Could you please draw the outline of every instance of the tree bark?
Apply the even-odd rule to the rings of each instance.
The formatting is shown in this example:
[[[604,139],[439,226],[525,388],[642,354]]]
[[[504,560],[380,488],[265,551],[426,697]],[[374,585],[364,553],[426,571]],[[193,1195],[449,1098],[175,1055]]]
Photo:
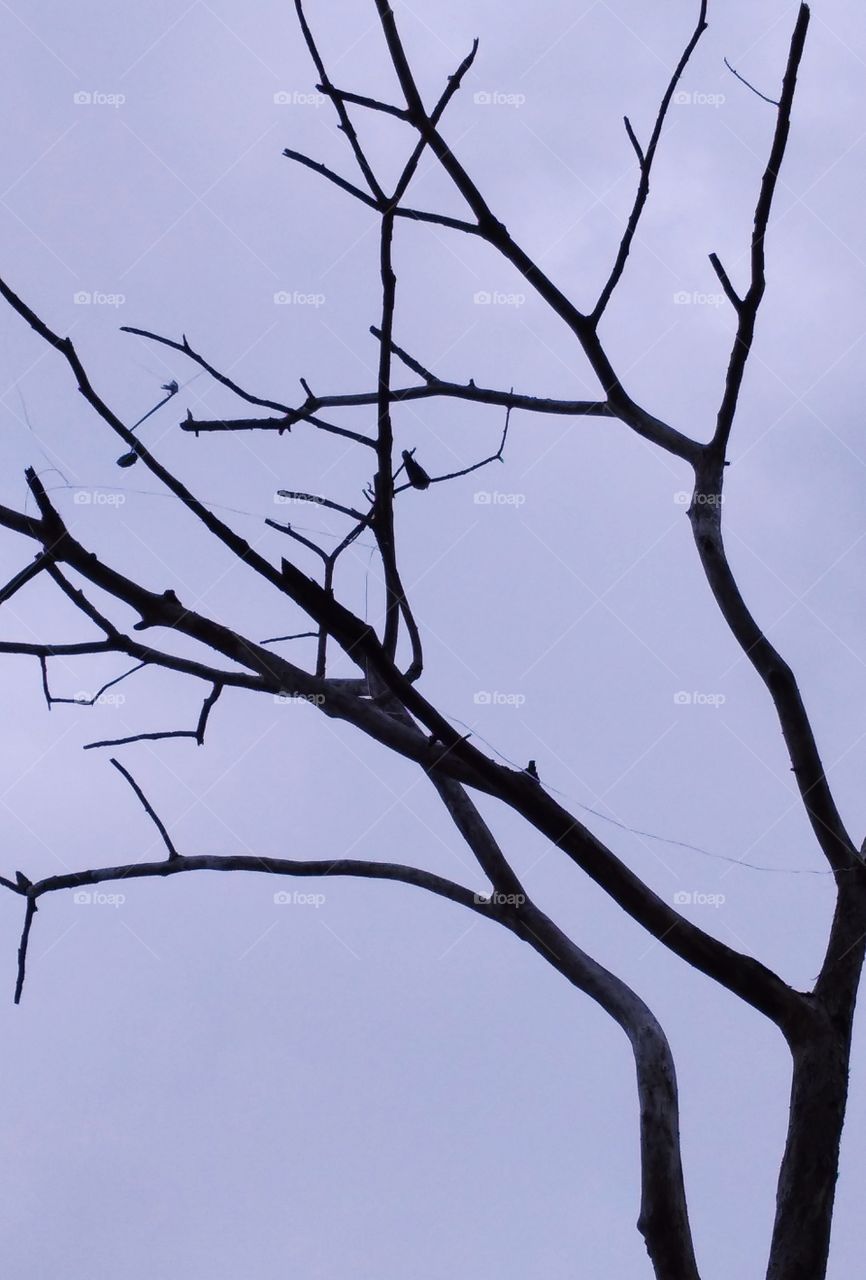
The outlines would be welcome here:
[[[776,1215],[766,1280],[825,1280],[841,1137],[846,1107],[851,1037],[851,1024],[839,1026],[822,1017],[820,1028],[792,1047],[793,1066],[788,1134],[778,1182]]]

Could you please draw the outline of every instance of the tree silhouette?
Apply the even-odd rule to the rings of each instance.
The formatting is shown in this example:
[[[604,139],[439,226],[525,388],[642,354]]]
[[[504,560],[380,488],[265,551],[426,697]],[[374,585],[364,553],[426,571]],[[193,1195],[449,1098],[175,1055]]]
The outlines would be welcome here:
[[[118,467],[141,465],[243,566],[293,607],[307,630],[259,641],[179,599],[174,588],[156,589],[96,555],[77,539],[33,467],[25,472],[31,507],[0,507],[0,525],[36,545],[36,555],[0,590],[0,604],[41,574],[93,625],[97,638],[84,642],[0,642],[0,651],[37,659],[47,706],[66,700],[51,693],[48,662],[55,657],[119,653],[136,663],[121,680],[144,667],[159,667],[200,681],[205,690],[196,726],[91,743],[92,748],[118,747],[143,739],[187,737],[202,746],[213,708],[224,689],[309,700],[325,715],[345,722],[422,769],[490,884],[485,895],[415,865],[344,858],[307,860],[181,852],[128,767],[111,759],[158,830],[167,852],[161,860],[88,868],[31,882],[22,871],[0,882],[24,901],[15,1001],[22,997],[30,935],[44,895],[115,881],[209,870],[313,878],[344,876],[402,882],[442,897],[513,933],[602,1008],[626,1032],[634,1058],[640,1107],[641,1203],[638,1223],[658,1280],[698,1280],[683,1178],[675,1067],[666,1034],[647,1004],[623,981],[592,958],[538,907],[470,795],[480,792],[520,817],[599,886],[655,940],[776,1024],[790,1049],[793,1067],[789,1129],[780,1171],[768,1280],[821,1280],[826,1271],[855,1003],[866,946],[866,882],[863,859],[837,809],[796,679],[747,606],[727,559],[722,534],[722,492],[728,449],[765,287],[765,236],[789,133],[797,76],[809,23],[809,8],[800,5],[778,99],[771,98],[776,124],[755,207],[746,278],[738,287],[715,252],[709,259],[737,322],[714,431],[706,442],[685,435],[631,397],[600,335],[600,324],[624,273],[648,199],[653,166],[681,76],[707,25],[707,0],[665,90],[651,131],[643,143],[627,116],[624,124],[638,167],[634,200],[606,280],[591,308],[580,309],[503,226],[440,129],[447,109],[474,65],[477,41],[432,106],[425,105],[388,0],[372,0],[404,102],[401,106],[344,89],[331,80],[300,0],[295,0],[298,20],[318,77],[318,90],[330,100],[357,170],[354,181],[300,152],[286,149],[286,158],[312,170],[378,216],[381,293],[376,387],[354,394],[316,393],[304,382],[304,400],[294,405],[257,397],[216,368],[188,342],[126,325],[128,331],[179,353],[247,404],[251,416],[204,421],[188,414],[180,429],[198,436],[216,432],[289,432],[301,426],[336,438],[369,460],[372,483],[354,502],[297,490],[280,490],[285,501],[321,505],[345,521],[345,532],[331,551],[289,522],[266,522],[320,561],[320,573],[310,577],[288,554],[276,565],[258,551],[162,463],[135,429],[179,391],[176,381],[140,421],[128,427],[101,396],[70,339],[57,333],[3,280],[0,289],[7,302],[64,361],[86,402],[123,445]],[[395,514],[398,501],[424,501],[420,491],[506,460],[510,414],[514,411],[617,419],[650,444],[691,466],[695,481],[688,512],[698,558],[724,621],[764,684],[781,727],[805,815],[837,884],[837,903],[821,972],[812,991],[796,991],[771,969],[698,927],[652,889],[547,790],[532,759],[525,769],[505,766],[460,731],[423,691],[424,655],[420,629],[401,575]],[[427,223],[479,240],[501,255],[567,328],[598,380],[598,400],[561,400],[447,380],[397,343],[394,326],[398,284],[393,261],[394,230],[400,221]],[[449,474],[431,476],[409,448],[396,461],[392,411],[403,403],[440,399],[498,407],[504,417],[497,451]],[[363,533],[373,537],[385,586],[380,626],[372,625],[341,600],[337,581],[343,555]],[[409,141],[397,180],[389,185],[377,175],[356,120],[378,112],[404,125]],[[422,158],[432,155],[466,206],[463,218],[415,207],[408,196]],[[275,644],[314,635],[316,659],[308,668],[277,653]],[[103,597],[133,610],[140,619],[125,632],[94,601]],[[180,657],[150,638],[163,632],[195,642],[199,657]],[[341,410],[368,409],[376,428],[368,434],[342,424]],[[335,653],[352,661],[355,675],[333,675]]]

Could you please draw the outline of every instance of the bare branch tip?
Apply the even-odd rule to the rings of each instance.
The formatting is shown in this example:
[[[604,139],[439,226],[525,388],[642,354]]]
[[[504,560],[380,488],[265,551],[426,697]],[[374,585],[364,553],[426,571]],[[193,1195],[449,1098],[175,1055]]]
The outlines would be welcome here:
[[[645,163],[645,156],[642,148],[636,136],[628,116],[624,116],[623,119],[627,135],[637,155],[641,168]]]
[[[749,81],[737,71],[725,56],[723,60],[726,67],[734,76],[738,80],[754,93],[758,97],[769,104],[779,108],[780,103],[778,99],[774,99],[762,93]]]

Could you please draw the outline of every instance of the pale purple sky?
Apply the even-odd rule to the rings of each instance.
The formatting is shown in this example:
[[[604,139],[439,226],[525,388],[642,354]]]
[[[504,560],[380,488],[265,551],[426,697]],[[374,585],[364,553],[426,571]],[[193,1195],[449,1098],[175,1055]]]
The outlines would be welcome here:
[[[4,1193],[0,1215],[5,1272],[19,1280],[150,1280],[155,1276],[322,1280],[647,1278],[652,1273],[638,1232],[637,1101],[628,1043],[602,1012],[506,933],[406,886],[205,875],[121,886],[122,904],[44,898],[35,924],[24,1003],[11,1006],[21,902],[0,895]],[[699,571],[681,501],[687,470],[612,422],[515,415],[505,464],[401,504],[402,563],[426,640],[425,693],[511,761],[537,764],[565,803],[724,857],[638,836],[590,814],[588,824],[661,893],[724,896],[682,908],[704,927],[806,987],[819,969],[833,890],[800,811],[765,692],[727,634]],[[295,401],[301,375],[319,392],[372,389],[378,309],[375,218],[280,153],[290,145],[355,176],[328,106],[308,100],[316,80],[289,5],[49,3],[0,7],[4,76],[0,273],[55,329],[73,336],[98,388],[130,423],[158,399],[160,383],[197,372],[180,357],[117,331],[126,323],[181,336],[257,394]],[[866,31],[854,0],[816,0],[769,241],[767,294],[731,450],[725,518],[731,559],[758,617],[797,670],[845,819],[863,834],[864,335]],[[430,97],[479,35],[481,52],[444,130],[509,230],[582,306],[605,277],[637,179],[622,114],[643,138],[699,7],[694,3],[444,3],[394,8]],[[725,70],[723,56],[772,97],[778,87],[797,4],[717,0],[668,125],[644,225],[602,334],[632,396],[701,440],[710,434],[733,327],[706,255],[717,250],[738,283],[774,114]],[[138,743],[122,754],[184,851],[392,858],[483,885],[423,774],[311,708],[228,691],[215,709],[207,742]],[[639,990],[668,1030],[679,1067],[686,1183],[704,1280],[762,1274],[787,1111],[788,1065],[781,1038],[769,1024],[657,945],[532,831],[482,800],[479,804],[536,898],[582,946]],[[37,466],[77,536],[111,562],[260,638],[296,629],[297,616],[217,551],[143,469],[117,470],[118,442],[78,396],[63,364],[5,309],[0,380],[4,450],[1,502],[24,504],[24,466]],[[148,671],[117,687],[123,702],[45,710],[34,660],[0,661],[5,724],[0,791],[3,873],[42,874],[156,856],[159,838],[93,738],[194,725],[203,690],[182,678]],[[571,337],[491,251],[438,228],[400,226],[396,339],[442,376],[573,399],[599,391]],[[242,413],[240,404],[199,377],[143,429],[159,456],[274,560],[287,548],[263,523],[281,486],[358,501],[370,461],[299,427],[291,436],[188,437],[176,429],[181,414]],[[397,439],[435,473],[465,465],[495,449],[503,415],[491,408],[428,402],[396,413]],[[396,99],[372,3],[310,0],[308,10],[338,85]],[[858,1035],[829,1280],[848,1280],[860,1256],[866,1085]],[[2,638],[71,640],[89,633],[72,609],[37,582],[2,609]],[[381,591],[363,539],[337,583],[351,607],[377,617]],[[52,663],[54,692],[93,691],[124,663]],[[397,121],[365,121],[376,161],[391,172],[406,144]],[[414,203],[460,215],[460,201],[431,164],[422,167]],[[9,578],[32,553],[19,538],[1,536],[0,569]],[[275,891],[323,892],[322,904],[274,903]],[[337,529],[294,507],[299,525]]]

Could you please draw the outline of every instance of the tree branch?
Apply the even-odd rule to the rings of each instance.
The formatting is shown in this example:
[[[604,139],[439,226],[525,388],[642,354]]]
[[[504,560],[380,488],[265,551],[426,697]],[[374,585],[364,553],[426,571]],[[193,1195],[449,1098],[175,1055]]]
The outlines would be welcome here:
[[[329,95],[337,113],[341,129],[347,138],[358,165],[371,191],[377,205],[384,201],[384,193],[367,160],[345,105],[341,98],[331,93],[332,86],[305,15],[302,0],[295,0],[295,6],[299,24],[310,54],[316,67],[323,92]]]
[[[678,1094],[674,1061],[666,1035],[648,1006],[622,981],[581,950],[552,921],[529,902],[520,911],[515,932],[543,958],[607,1012],[627,1034],[635,1061],[640,1109],[641,1199],[638,1227],[643,1236],[657,1280],[700,1280],[695,1258],[687,1207],[680,1148]]]
[[[316,86],[318,92],[325,94],[333,100],[363,107],[367,109],[391,115],[403,121],[408,121],[408,115],[405,110],[377,99],[340,89],[327,82]]]
[[[30,935],[33,919],[37,910],[36,896],[27,892],[25,917],[18,952],[18,969],[14,997],[14,1001],[16,1005],[20,1003],[26,972],[26,962]]]
[[[429,484],[440,483],[462,477],[486,466],[495,461],[504,461],[504,452],[508,434],[511,409],[506,410],[506,419],[500,443],[496,452],[477,462],[450,473],[429,477]],[[395,488],[395,495],[415,486],[410,482]]]
[[[586,828],[523,773],[498,765],[464,739],[393,664],[383,659],[378,641],[358,635],[358,649],[369,657],[373,673],[426,728],[431,738],[400,723],[375,704],[342,691],[337,682],[319,680],[251,641],[184,607],[175,599],[147,591],[91,556],[66,532],[58,555],[84,576],[148,617],[149,624],[173,627],[256,671],[267,689],[317,695],[317,704],[326,714],[339,716],[426,769],[437,765],[454,778],[502,800],[544,834],[596,881],[622,908],[668,948],[783,1026],[798,1015],[801,997],[761,963],[736,952],[684,918],[637,877]],[[32,537],[50,536],[45,524],[0,507],[0,522]],[[327,624],[345,628],[343,607],[336,607]]]
[[[255,396],[241,388],[237,383],[211,365],[203,356],[192,348],[184,335],[179,342],[147,330],[131,326],[121,326],[121,332],[129,333],[168,347],[181,353],[200,367],[216,381],[228,389],[241,399],[252,404],[289,414],[291,410],[287,406],[275,401]]]
[[[731,430],[746,367],[753,343],[757,315],[766,286],[764,242],[775,191],[789,136],[792,105],[810,17],[809,5],[801,4],[791,41],[781,94],[776,115],[776,124],[770,153],[755,210],[751,246],[751,283],[738,308],[739,321],[727,372],[724,394],[718,413],[712,447],[718,456],[724,457]]]
[[[612,268],[590,316],[591,325],[597,326],[617,285],[621,279],[638,226],[649,195],[651,170],[668,110],[678,83],[706,27],[707,0],[701,0],[697,24],[672,75],[660,105],[653,130],[645,154],[641,150],[627,117],[625,121],[627,131],[640,159],[640,178],[632,209],[629,215]]]
[[[39,574],[50,562],[50,557],[44,552],[39,552],[33,561],[17,573],[4,587],[0,588],[0,606],[10,599],[25,585]]]
[[[763,94],[734,68],[725,56],[723,60],[726,67],[734,76],[757,96],[767,103],[779,107],[779,100],[771,98]]]
[[[743,652],[768,689],[785,741],[799,793],[817,841],[829,864],[836,872],[849,869],[859,863],[859,856],[841,818],[828,782],[809,718],[793,671],[763,632],[748,608],[729,564],[723,540],[721,523],[723,469],[716,457],[708,454],[707,463],[699,472],[691,505],[688,514],[703,570],[724,619]]]
[[[290,148],[285,148],[282,155],[296,162],[325,178],[367,206],[376,210],[379,206],[377,200],[372,198],[359,188],[323,164],[312,159],[301,153]]]
[[[593,370],[599,379],[612,412],[638,434],[674,454],[694,463],[699,456],[701,446],[636,404],[625,391],[599,339],[592,317],[580,311],[514,240],[505,227],[495,216],[476,185],[444,140],[427,114],[402,44],[388,0],[374,0],[390,56],[404,95],[412,122],[425,142],[434,153],[475,216],[484,238],[502,254],[576,336]]]
[[[739,314],[743,305],[743,301],[736,292],[725,269],[716,253],[712,252],[709,256],[709,260],[717,276],[728,299]]]
[[[721,520],[725,456],[748,357],[751,350],[757,314],[766,287],[764,242],[777,181],[789,134],[792,105],[809,22],[809,5],[801,4],[791,40],[771,149],[756,207],[751,247],[751,284],[744,298],[734,298],[739,320],[714,437],[697,469],[695,490],[688,514],[704,572],[723,616],[740,647],[768,689],[782,730],[799,793],[818,843],[830,866],[839,873],[860,865],[859,855],[838,811],[823,768],[814,733],[793,672],[763,632],[746,605],[728,561],[723,542]],[[718,273],[721,265],[713,254],[711,260]],[[724,285],[727,278],[723,272],[719,275]]]
[[[131,774],[117,759],[112,757],[110,762],[121,774],[127,781],[139,800],[146,813],[156,827],[167,849],[167,856],[170,861],[178,858],[179,854],[165,826],[147,799],[144,793]]]

